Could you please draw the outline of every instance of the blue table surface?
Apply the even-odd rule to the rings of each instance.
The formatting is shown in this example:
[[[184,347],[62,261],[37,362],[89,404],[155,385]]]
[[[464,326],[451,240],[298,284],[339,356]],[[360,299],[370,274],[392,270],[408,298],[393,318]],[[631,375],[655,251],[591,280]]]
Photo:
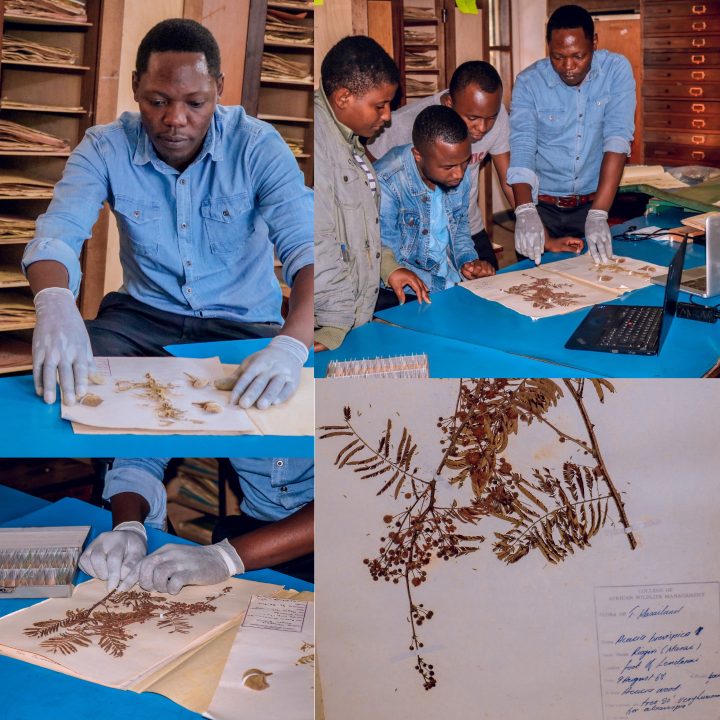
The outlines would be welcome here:
[[[0,417],[0,456],[13,457],[137,457],[143,456],[196,457],[270,457],[280,455],[287,457],[311,457],[313,453],[313,436],[272,436],[252,435],[230,436],[176,435],[82,435],[74,433],[70,423],[61,419],[59,400],[53,405],[47,405],[35,394],[32,375],[12,377],[0,378],[0,395],[3,407],[12,409]],[[270,340],[246,340],[171,346],[167,351],[182,357],[211,357],[219,355],[222,362],[239,363],[248,355],[265,345]]]
[[[38,498],[18,490],[0,484],[0,524],[7,522],[50,505],[49,501]]]
[[[412,303],[380,312],[378,317],[403,328],[490,348],[521,356],[536,358],[557,364],[543,376],[574,377],[578,370],[605,377],[699,377],[714,365],[720,356],[720,324],[709,325],[675,317],[669,334],[658,356],[634,356],[564,349],[564,344],[591,308],[539,320],[533,320],[496,303],[478,297],[458,286],[432,295],[432,305]],[[678,248],[676,243],[653,240],[627,241],[617,239],[613,244],[615,253],[632,257],[659,265],[668,265]],[[663,305],[664,287],[654,285],[625,295],[613,303],[633,305]],[[704,247],[692,244],[687,247],[685,267],[689,268],[704,264],[705,259]],[[612,229],[615,235],[632,223],[639,227],[650,224],[667,227],[673,224],[666,218],[651,217],[649,221],[638,219]],[[564,259],[571,254],[544,254],[543,263]],[[503,272],[532,267],[530,260],[506,268]],[[371,356],[383,352],[381,346],[365,347],[365,353]],[[474,374],[486,374],[480,364]],[[688,301],[689,295],[681,293],[680,300]],[[503,377],[511,373],[499,372]]]
[[[94,684],[0,655],[0,720],[39,720],[43,718],[103,720],[166,720],[197,720],[201,716],[182,707],[160,695],[117,690]],[[111,513],[73,498],[67,498],[1,524],[2,527],[28,527],[92,525],[86,545],[100,533],[111,529]],[[254,581],[278,584],[297,590],[314,590],[313,585],[272,570],[249,571],[242,577]],[[148,527],[148,548],[150,552],[168,542],[192,544],[185,540]],[[0,599],[0,617],[33,604],[40,600],[18,600]],[[32,504],[28,496],[22,498],[23,493],[7,493],[3,491],[0,497],[4,508],[6,502],[18,508]],[[79,570],[77,582],[87,580],[87,576]]]

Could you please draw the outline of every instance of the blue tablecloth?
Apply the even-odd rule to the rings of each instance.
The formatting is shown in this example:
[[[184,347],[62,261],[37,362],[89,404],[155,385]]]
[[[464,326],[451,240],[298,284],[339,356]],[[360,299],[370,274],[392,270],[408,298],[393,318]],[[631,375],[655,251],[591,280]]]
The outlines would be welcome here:
[[[534,321],[497,303],[482,299],[458,286],[432,295],[432,305],[411,303],[378,313],[378,317],[406,329],[485,347],[511,354],[539,359],[557,364],[543,376],[570,377],[576,375],[578,370],[605,377],[700,377],[720,359],[720,324],[710,325],[676,317],[660,354],[653,357],[608,354],[597,352],[566,350],[564,344],[590,309]],[[678,248],[676,243],[653,240],[632,241],[614,240],[614,252],[667,267]],[[630,293],[614,303],[640,305],[663,305],[664,287],[652,286]],[[689,268],[704,264],[704,246],[688,245],[685,266]],[[543,263],[564,259],[572,255],[545,253]],[[637,219],[613,229],[616,234],[631,223],[639,227],[646,224],[645,219]],[[528,260],[503,270],[510,271],[533,266]],[[370,356],[382,352],[381,347],[367,347],[364,352]],[[480,364],[475,372],[466,374],[485,375],[483,368]],[[651,223],[663,226],[658,218],[651,218]],[[681,292],[681,300],[688,301],[689,295]]]
[[[49,501],[38,498],[18,490],[0,484],[0,524],[7,522],[50,505]]]
[[[202,716],[179,706],[167,698],[151,693],[138,694],[131,691],[120,691],[80,680],[0,655],[0,720],[39,720],[43,718],[55,718],[59,720],[156,720],[196,720]],[[3,527],[92,525],[87,543],[100,533],[111,529],[111,516],[109,512],[75,499],[66,498],[29,514],[1,523]],[[305,582],[271,570],[247,572],[243,577],[254,581],[281,584],[289,588],[300,590],[312,590],[313,586]],[[148,549],[153,551],[167,542],[192,544],[187,541],[153,529],[148,529]],[[40,601],[0,599],[0,617]],[[31,500],[3,492],[0,500],[19,508]],[[78,583],[88,577],[79,571]]]
[[[0,416],[0,455],[14,457],[125,457],[148,456],[190,457],[262,457],[281,456],[312,457],[314,440],[312,436],[294,436],[290,437],[250,435],[238,436],[163,435],[81,435],[73,433],[70,423],[60,418],[60,402],[47,406],[35,393],[31,375],[0,378],[0,395],[3,407],[11,409]],[[265,340],[248,340],[173,346],[169,351],[181,357],[206,357],[219,355],[222,362],[237,363],[269,341]]]

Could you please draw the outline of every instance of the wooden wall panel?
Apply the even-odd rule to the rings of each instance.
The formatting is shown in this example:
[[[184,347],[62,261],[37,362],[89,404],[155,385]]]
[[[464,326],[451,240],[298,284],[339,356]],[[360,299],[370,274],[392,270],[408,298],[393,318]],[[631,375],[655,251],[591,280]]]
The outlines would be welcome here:
[[[394,56],[393,32],[392,21],[392,3],[388,0],[368,0],[367,6],[368,10],[368,35],[374,39],[387,51],[389,55]]]
[[[320,77],[320,68],[322,60],[331,47],[344,37],[356,34],[367,34],[368,21],[366,0],[330,0],[322,5],[315,6],[314,43],[315,47],[314,60],[314,76],[316,88],[318,86]]]

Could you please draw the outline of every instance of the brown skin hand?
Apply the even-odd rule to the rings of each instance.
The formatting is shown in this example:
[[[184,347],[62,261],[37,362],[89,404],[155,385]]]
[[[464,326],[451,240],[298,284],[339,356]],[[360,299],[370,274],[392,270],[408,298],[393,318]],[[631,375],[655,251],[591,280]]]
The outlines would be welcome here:
[[[340,88],[331,93],[328,100],[337,120],[352,130],[356,135],[367,138],[372,138],[389,122],[391,115],[390,104],[396,93],[398,87],[396,83],[383,83],[372,88],[362,95],[356,95],[346,88]]]
[[[391,273],[388,278],[388,284],[395,293],[400,303],[404,304],[406,298],[405,296],[404,287],[409,286],[414,292],[419,303],[431,303],[427,287],[423,281],[413,272],[406,268],[399,268]]]
[[[223,75],[216,78],[209,74],[205,55],[201,53],[167,51],[151,53],[146,71],[139,75],[133,71],[132,82],[134,98],[138,103],[143,125],[159,157],[172,167],[182,171],[196,158],[202,146],[216,107],[223,90]]]
[[[573,87],[580,85],[590,71],[593,54],[597,47],[597,34],[591,39],[587,38],[584,31],[580,28],[554,30],[551,35],[551,39],[548,45],[548,54],[552,67],[566,85]]]
[[[462,275],[469,280],[484,277],[491,276],[496,273],[495,269],[491,264],[486,261],[477,259],[479,260],[468,262],[463,265],[460,270]]]

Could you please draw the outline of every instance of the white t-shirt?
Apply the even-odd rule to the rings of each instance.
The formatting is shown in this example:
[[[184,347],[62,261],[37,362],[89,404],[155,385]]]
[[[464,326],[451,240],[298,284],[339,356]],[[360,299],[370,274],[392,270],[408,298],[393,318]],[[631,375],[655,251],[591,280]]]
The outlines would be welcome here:
[[[485,227],[477,200],[479,192],[479,170],[486,155],[497,155],[510,151],[509,138],[509,118],[505,107],[501,104],[497,118],[491,130],[482,138],[471,146],[471,160],[467,171],[471,179],[469,217],[471,234],[475,235]],[[394,147],[412,143],[412,128],[417,115],[426,107],[441,104],[440,99],[448,90],[444,90],[405,106],[393,112],[391,118],[391,124],[387,127],[366,146],[375,158],[379,159]]]

